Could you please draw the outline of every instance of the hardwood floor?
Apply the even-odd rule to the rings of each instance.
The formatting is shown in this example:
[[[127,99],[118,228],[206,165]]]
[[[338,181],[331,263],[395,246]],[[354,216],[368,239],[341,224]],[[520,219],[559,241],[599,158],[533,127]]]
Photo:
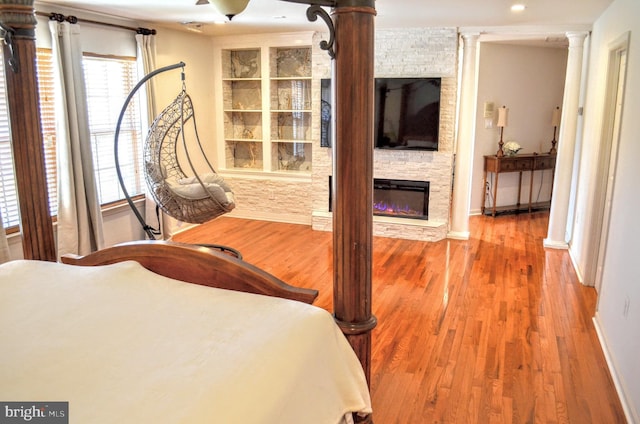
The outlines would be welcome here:
[[[592,323],[596,302],[596,291],[578,283],[567,251],[542,248],[548,221],[547,212],[496,217],[471,217],[471,237],[469,241],[446,240],[433,243],[374,237],[373,268],[373,311],[379,320],[372,336],[371,390],[375,424],[402,423],[595,423],[609,424],[626,422]],[[332,233],[314,231],[308,226],[223,217],[175,236],[174,240],[192,243],[217,243],[231,246],[241,251],[245,260],[264,269],[291,284],[321,290],[316,305],[332,311]]]

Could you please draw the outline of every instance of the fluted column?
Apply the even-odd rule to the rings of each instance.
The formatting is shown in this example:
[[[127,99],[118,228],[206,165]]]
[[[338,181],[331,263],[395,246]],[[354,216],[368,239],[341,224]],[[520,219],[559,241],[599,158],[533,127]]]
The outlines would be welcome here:
[[[566,234],[571,190],[571,181],[573,172],[578,118],[579,102],[582,73],[584,44],[588,32],[567,32],[569,45],[562,114],[557,147],[557,155],[554,179],[553,199],[551,205],[547,239],[543,240],[545,247],[564,249],[568,248],[569,235]]]
[[[332,13],[335,30],[336,49],[333,64],[336,100],[336,140],[333,150],[333,204],[334,312],[336,321],[346,336],[361,362],[368,381],[370,377],[371,331],[376,326],[376,319],[372,314],[371,303],[373,204],[373,191],[374,43],[374,25],[375,9],[373,0],[346,0],[338,2]]]
[[[465,240],[469,238],[469,216],[471,192],[472,168],[475,133],[475,121],[477,89],[477,49],[479,33],[466,33],[461,36],[463,43],[463,52],[460,99],[459,125],[455,153],[455,158],[451,220],[448,238]]]
[[[11,34],[11,44],[3,47],[7,90],[7,100],[10,113],[10,122],[16,184],[20,210],[23,253],[25,259],[56,261],[56,252],[52,222],[50,215],[42,137],[41,132],[38,93],[36,75],[35,20],[33,0],[0,0],[0,20]]]

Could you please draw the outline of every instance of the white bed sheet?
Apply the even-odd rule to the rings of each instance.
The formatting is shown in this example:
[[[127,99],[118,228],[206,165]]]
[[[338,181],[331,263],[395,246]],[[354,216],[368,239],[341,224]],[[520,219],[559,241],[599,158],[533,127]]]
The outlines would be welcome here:
[[[371,405],[365,377],[357,357],[327,311],[298,302],[183,283],[153,274],[134,261],[99,267],[82,267],[35,261],[15,261],[0,266],[0,398],[4,401],[69,401],[70,423],[197,423],[236,424],[337,423],[350,411],[371,413]]]

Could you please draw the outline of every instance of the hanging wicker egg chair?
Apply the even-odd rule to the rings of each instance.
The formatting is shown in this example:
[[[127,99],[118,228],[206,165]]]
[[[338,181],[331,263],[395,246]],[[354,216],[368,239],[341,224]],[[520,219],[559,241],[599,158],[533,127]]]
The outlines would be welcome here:
[[[168,215],[180,221],[191,223],[204,223],[232,210],[235,206],[233,193],[222,177],[217,174],[206,156],[198,136],[192,102],[186,91],[182,90],[171,104],[166,107],[154,121],[149,130],[144,148],[144,162],[146,182],[152,196],[160,208]],[[188,124],[192,125],[196,136],[194,140],[201,155],[209,169],[208,173],[199,176],[195,169],[185,139],[185,127]],[[181,165],[177,153],[180,141],[192,176],[188,176]]]
[[[156,203],[157,207],[173,218],[179,221],[196,224],[204,223],[231,211],[235,206],[234,196],[231,189],[221,176],[217,174],[206,155],[198,135],[192,100],[186,91],[183,68],[182,77],[182,90],[177,96],[155,119],[148,131],[143,150],[145,177],[149,193]],[[180,67],[184,68],[185,64],[181,62],[154,71],[145,76],[133,89],[124,103],[116,128],[114,147],[116,169],[121,188],[132,210],[149,238],[153,240],[161,232],[147,224],[130,197],[126,189],[119,165],[118,150],[118,141],[121,123],[125,112],[132,97],[143,84],[157,74]],[[189,149],[185,135],[187,128],[193,131],[194,136],[191,145],[197,144],[196,153],[209,169],[204,175],[197,172],[191,155],[195,148]],[[241,254],[233,248],[212,244],[203,244],[203,246],[219,249],[241,259]],[[182,167],[179,156],[185,158],[187,167]],[[180,145],[182,155],[177,154]]]

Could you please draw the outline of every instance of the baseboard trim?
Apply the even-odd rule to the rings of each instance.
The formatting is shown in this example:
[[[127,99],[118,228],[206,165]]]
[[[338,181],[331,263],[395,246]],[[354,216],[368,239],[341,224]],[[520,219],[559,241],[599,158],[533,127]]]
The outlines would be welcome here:
[[[282,213],[282,214],[266,212],[257,212],[235,210],[226,215],[235,218],[249,219],[265,221],[296,224],[307,225],[311,225],[311,216],[306,216]]]
[[[583,275],[577,263],[571,244],[568,249],[569,257],[571,261],[572,265],[577,277],[579,282],[583,285],[586,285],[584,280]],[[593,286],[592,284],[588,286]]]
[[[543,245],[545,248],[549,248],[566,250],[568,249],[568,245],[566,242],[562,241],[562,242],[558,241],[554,241],[547,238],[543,240]]]
[[[447,233],[447,237],[448,239],[461,240],[469,240],[470,236],[470,232],[469,231],[457,232],[451,231]]]
[[[606,338],[603,333],[599,324],[598,314],[597,311],[595,315],[592,319],[596,332],[598,338],[605,357],[605,360],[615,388],[621,402],[624,414],[628,424],[640,424],[640,417],[636,414],[634,412],[627,399],[624,384],[617,372],[614,362],[607,345]]]

